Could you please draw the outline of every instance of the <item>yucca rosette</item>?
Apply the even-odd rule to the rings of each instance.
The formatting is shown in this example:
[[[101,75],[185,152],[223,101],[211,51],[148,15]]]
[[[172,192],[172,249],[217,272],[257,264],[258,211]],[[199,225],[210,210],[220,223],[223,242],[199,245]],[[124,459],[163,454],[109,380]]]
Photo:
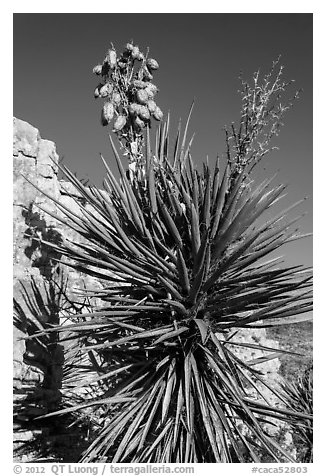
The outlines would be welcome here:
[[[70,265],[78,271],[97,277],[103,284],[101,291],[89,290],[85,295],[102,299],[103,304],[86,315],[75,316],[75,323],[54,327],[51,331],[62,332],[80,345],[80,352],[90,356],[85,376],[72,367],[65,377],[70,388],[87,388],[91,384],[103,389],[103,398],[91,400],[85,396],[84,403],[69,405],[55,413],[80,412],[85,407],[101,408],[101,424],[94,439],[82,455],[81,462],[145,463],[160,462],[171,463],[258,462],[264,453],[264,461],[293,462],[293,458],[268,430],[268,421],[310,421],[311,415],[269,403],[264,388],[279,395],[256,368],[256,364],[272,360],[281,350],[235,339],[237,331],[245,328],[249,330],[299,321],[311,308],[310,271],[302,267],[282,267],[270,254],[297,236],[287,218],[289,207],[271,217],[273,206],[284,193],[285,185],[272,185],[272,179],[255,185],[249,182],[250,164],[232,181],[232,164],[203,165],[203,172],[196,170],[189,153],[191,144],[186,142],[186,130],[183,137],[178,137],[171,157],[168,146],[168,127],[162,123],[158,133],[153,156],[148,128],[143,162],[132,161],[127,176],[112,139],[111,143],[119,172],[119,182],[106,163],[105,195],[94,187],[88,191],[72,173],[64,169],[68,179],[77,187],[87,203],[80,215],[57,204],[85,240],[82,244],[66,241],[61,245],[53,245],[56,251],[67,257]],[[258,359],[238,357],[235,350],[240,346],[263,353]],[[138,116],[134,116],[135,125],[140,129],[145,126]]]

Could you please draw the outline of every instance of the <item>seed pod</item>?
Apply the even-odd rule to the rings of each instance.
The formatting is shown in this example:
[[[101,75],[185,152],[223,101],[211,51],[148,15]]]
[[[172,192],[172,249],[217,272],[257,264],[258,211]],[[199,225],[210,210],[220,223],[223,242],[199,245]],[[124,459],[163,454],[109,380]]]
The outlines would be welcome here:
[[[146,87],[144,90],[147,94],[148,95],[148,99],[153,99],[154,97],[154,95],[152,91],[147,89]]]
[[[129,113],[132,115],[137,115],[139,113],[141,105],[140,107],[140,105],[136,103],[132,103],[131,105],[130,103],[129,109]]]
[[[148,96],[149,99],[153,99],[157,91],[157,90],[156,86],[152,85],[153,86],[155,87],[153,88],[149,88],[148,86],[152,84],[150,83],[149,82],[147,87],[146,85],[145,91],[147,92]]]
[[[148,82],[146,86],[146,89],[153,92],[154,96],[158,91],[158,90],[157,86],[152,83]]]
[[[137,57],[137,60],[142,61],[144,60],[144,56],[143,53],[140,52]]]
[[[153,114],[155,111],[157,106],[155,102],[153,100],[149,100],[147,104],[147,107],[150,113]]]
[[[133,46],[131,53],[131,55],[133,59],[137,59],[137,58],[139,54],[140,53],[139,48],[138,46]]]
[[[97,75],[101,75],[102,73],[102,65],[96,65],[93,69],[93,73]]]
[[[109,49],[107,53],[106,60],[110,67],[111,68],[115,68],[117,63],[117,58],[116,51],[112,49]]]
[[[151,58],[148,58],[146,62],[147,67],[151,70],[157,70],[159,68],[159,64],[158,63],[155,59]]]
[[[163,113],[159,107],[157,106],[156,105],[156,110],[154,111],[153,116],[157,121],[160,121],[163,117]]]
[[[113,87],[112,83],[108,82],[103,86],[101,87],[100,91],[100,95],[103,99],[104,98],[110,95],[113,91]]]
[[[151,83],[147,83],[146,88],[149,89],[155,93],[153,94],[156,94],[158,90],[157,86],[154,85],[156,84]]]
[[[152,74],[150,72],[146,66],[145,65],[142,69],[143,74],[143,78],[148,81],[151,81],[153,78]]]
[[[140,80],[133,80],[131,84],[131,86],[137,88],[137,89],[141,89],[146,87],[148,83],[145,82]]]
[[[114,128],[117,132],[118,131],[122,130],[126,123],[126,116],[123,115],[119,115],[114,124]]]
[[[144,121],[142,121],[137,115],[136,118],[134,120],[134,124],[135,124],[137,128],[141,129],[145,127],[145,125]]]
[[[115,106],[119,106],[121,102],[121,96],[118,92],[114,92],[112,95],[112,99],[111,100],[112,102]]]
[[[114,116],[114,105],[110,102],[106,102],[103,106],[103,117],[107,120],[105,121],[110,122]]]
[[[146,104],[148,100],[148,96],[147,92],[143,89],[139,89],[136,94],[137,100],[140,104]]]
[[[145,106],[140,106],[139,113],[138,113],[141,120],[148,121],[150,118],[150,113],[147,107]]]
[[[101,122],[102,126],[107,126],[108,124],[108,122],[104,115],[104,112],[102,108],[101,115]]]
[[[97,88],[94,91],[94,97],[96,98],[100,97],[100,91],[103,86],[102,84],[99,84]]]

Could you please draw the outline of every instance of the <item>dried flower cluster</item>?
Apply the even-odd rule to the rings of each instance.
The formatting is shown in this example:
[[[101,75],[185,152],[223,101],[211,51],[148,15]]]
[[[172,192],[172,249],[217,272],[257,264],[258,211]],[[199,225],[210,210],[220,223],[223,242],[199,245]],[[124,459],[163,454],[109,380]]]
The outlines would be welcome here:
[[[148,50],[146,55],[141,52],[138,46],[128,42],[119,57],[112,43],[107,53],[102,64],[96,65],[93,69],[93,73],[101,77],[101,81],[94,91],[95,98],[104,98],[105,102],[102,109],[101,122],[104,127],[114,120],[113,127],[131,163],[140,161],[142,156],[141,151],[143,143],[143,131],[146,126],[150,127],[152,118],[158,121],[162,120],[163,114],[154,99],[159,89],[152,82],[153,74],[159,67],[158,61],[148,57]]]
[[[250,84],[240,76],[241,84],[241,88],[240,93],[242,101],[241,119],[238,128],[232,123],[231,128],[225,127],[227,150],[227,158],[232,170],[232,181],[241,173],[248,163],[253,167],[268,153],[277,147],[270,146],[272,139],[277,136],[282,125],[282,120],[285,113],[292,105],[292,100],[298,99],[299,91],[295,92],[294,96],[290,99],[286,99],[284,103],[280,101],[288,87],[294,82],[290,80],[287,82],[282,79],[283,71],[283,67],[279,65],[280,57],[273,63],[269,72],[261,78],[258,70],[253,77],[253,84]]]

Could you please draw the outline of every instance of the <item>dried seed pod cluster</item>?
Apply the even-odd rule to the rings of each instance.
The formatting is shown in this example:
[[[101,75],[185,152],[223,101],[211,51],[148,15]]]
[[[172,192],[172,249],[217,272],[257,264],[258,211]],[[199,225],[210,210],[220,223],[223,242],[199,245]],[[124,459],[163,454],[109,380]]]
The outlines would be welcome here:
[[[138,46],[131,43],[127,43],[122,53],[118,56],[113,44],[108,50],[105,56],[103,63],[96,65],[93,69],[93,73],[101,77],[101,82],[96,88],[94,92],[95,98],[103,98],[105,101],[102,111],[101,121],[104,126],[108,125],[116,116],[113,128],[115,132],[119,133],[119,138],[125,138],[126,141],[133,141],[136,136],[142,135],[142,130],[147,124],[150,125],[152,118],[159,121],[163,118],[162,110],[155,103],[154,98],[159,89],[151,82],[153,78],[153,74],[159,67],[158,63],[154,58],[149,58],[141,52]]]

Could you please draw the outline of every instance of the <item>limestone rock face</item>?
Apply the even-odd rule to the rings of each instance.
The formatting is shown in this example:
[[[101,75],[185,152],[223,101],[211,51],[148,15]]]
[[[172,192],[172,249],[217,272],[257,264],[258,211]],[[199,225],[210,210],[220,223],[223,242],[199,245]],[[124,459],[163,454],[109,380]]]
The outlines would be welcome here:
[[[58,167],[57,168],[58,158],[54,142],[42,140],[40,136],[39,131],[26,122],[14,119],[13,129],[14,137],[14,150],[13,154],[14,160],[13,174],[14,184],[13,194],[14,198],[14,226],[13,230],[14,242],[14,279],[25,278],[31,274],[38,274],[31,267],[30,259],[32,252],[30,240],[28,235],[32,228],[42,230],[53,223],[49,217],[45,218],[37,207],[45,203],[45,197],[34,187],[28,181],[32,182],[37,186],[46,191],[57,199],[60,195],[57,177]]]
[[[40,243],[39,239],[60,244],[61,238],[69,238],[76,242],[80,241],[80,237],[59,221],[43,211],[42,208],[57,216],[62,217],[54,202],[44,195],[42,191],[77,212],[78,207],[73,199],[67,195],[67,190],[72,193],[71,184],[58,180],[58,156],[55,143],[42,139],[38,130],[24,121],[14,118],[13,123],[13,190],[14,204],[13,219],[14,313],[14,413],[17,417],[14,424],[15,432],[14,436],[16,449],[21,443],[36,437],[40,433],[36,427],[26,431],[29,416],[24,415],[24,422],[20,421],[27,395],[36,392],[40,394],[41,405],[36,405],[32,416],[29,408],[30,417],[49,411],[59,398],[60,376],[63,354],[63,346],[45,340],[39,346],[30,340],[23,340],[27,335],[33,333],[46,323],[58,324],[60,320],[60,301],[64,297],[50,281],[54,277],[58,284],[60,280],[67,282],[66,293],[68,297],[74,296],[74,287],[90,286],[99,288],[99,283],[89,277],[83,276],[73,270],[65,270],[61,277],[62,269],[53,258],[62,258],[49,247]],[[77,193],[74,198],[80,199]]]

